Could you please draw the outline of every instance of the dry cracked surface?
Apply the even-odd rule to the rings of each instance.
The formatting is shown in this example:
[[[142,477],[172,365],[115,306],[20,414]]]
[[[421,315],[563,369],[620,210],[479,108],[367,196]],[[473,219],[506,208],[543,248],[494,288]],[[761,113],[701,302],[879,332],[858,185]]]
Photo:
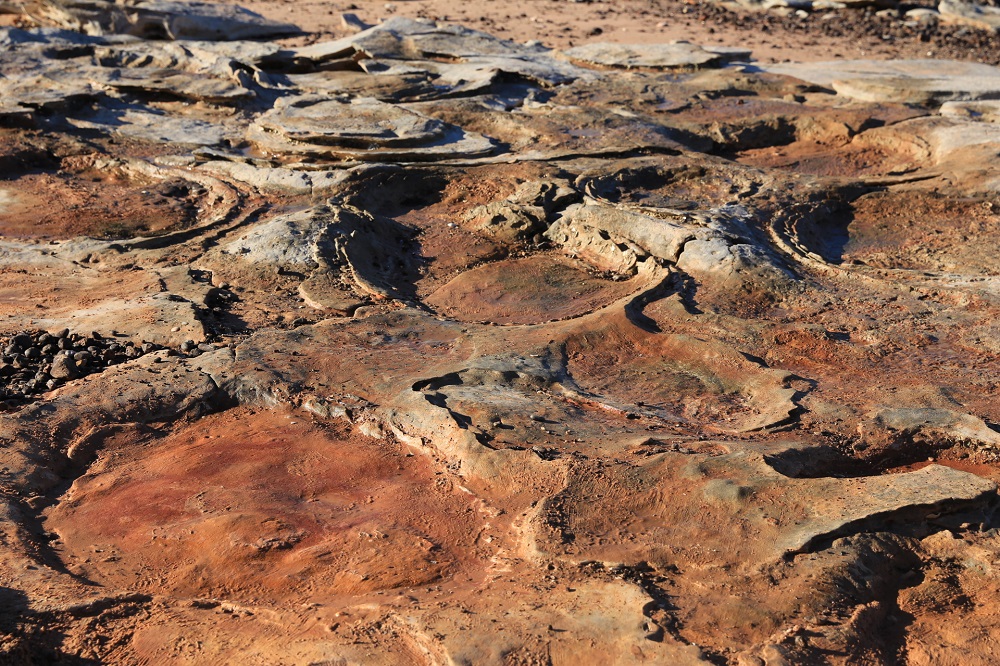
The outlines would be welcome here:
[[[293,28],[225,6],[144,1],[133,11],[97,1],[57,3],[54,22],[81,28],[0,29],[0,389],[0,662],[15,664],[819,664],[989,664],[1000,649],[1000,406],[1000,270],[995,251],[1000,222],[1000,68],[934,59],[761,64],[747,50],[686,44],[594,45],[556,51],[457,26],[399,17],[330,42],[267,41]]]

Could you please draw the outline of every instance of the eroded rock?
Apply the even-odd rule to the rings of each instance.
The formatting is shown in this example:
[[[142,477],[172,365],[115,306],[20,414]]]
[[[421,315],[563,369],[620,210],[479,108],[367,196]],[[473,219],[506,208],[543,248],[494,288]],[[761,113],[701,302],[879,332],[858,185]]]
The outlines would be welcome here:
[[[104,662],[585,663],[941,663],[991,656],[997,604],[997,327],[996,230],[1000,200],[995,68],[939,61],[729,66],[749,52],[690,45],[588,45],[560,54],[463,27],[399,18],[310,46],[242,41],[288,30],[235,8],[196,3],[62,3],[61,21],[89,31],[0,29],[0,314],[7,334],[0,371],[7,402],[0,416],[0,582],[8,621],[0,623],[0,652],[40,663],[69,658]]]

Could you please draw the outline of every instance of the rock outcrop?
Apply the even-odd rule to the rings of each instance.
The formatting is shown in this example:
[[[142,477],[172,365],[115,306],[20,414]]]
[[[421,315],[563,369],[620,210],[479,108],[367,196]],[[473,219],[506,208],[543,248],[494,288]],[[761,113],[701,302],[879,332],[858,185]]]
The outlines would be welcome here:
[[[5,338],[0,365],[0,653],[9,663],[353,663],[600,664],[988,663],[1000,628],[997,402],[1000,226],[999,69],[937,61],[749,64],[749,52],[689,45],[580,47],[556,53],[466,28],[401,18],[307,47],[252,40],[294,31],[229,5],[53,2],[62,29],[0,29],[0,308]]]

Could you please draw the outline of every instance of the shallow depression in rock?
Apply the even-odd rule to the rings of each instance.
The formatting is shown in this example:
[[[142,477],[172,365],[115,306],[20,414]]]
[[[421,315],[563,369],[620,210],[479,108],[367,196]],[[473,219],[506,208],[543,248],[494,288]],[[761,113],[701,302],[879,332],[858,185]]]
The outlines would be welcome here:
[[[733,203],[754,189],[754,182],[736,169],[726,169],[695,164],[652,164],[644,167],[625,169],[612,174],[581,179],[588,192],[612,202],[643,207],[687,210],[711,208]]]
[[[195,225],[198,220],[200,202],[206,191],[201,185],[179,178],[160,181],[132,174],[114,164],[104,164],[99,160],[84,156],[64,158],[54,169],[28,168],[4,174],[0,182],[0,235],[24,238],[37,237],[59,239],[86,236],[105,238],[124,238],[161,234]]]
[[[1000,269],[996,263],[995,249],[1000,243],[1000,202],[985,197],[953,198],[929,192],[877,192],[862,197],[852,203],[852,220],[847,228],[850,237],[844,249],[844,259],[882,268],[899,268],[974,274],[996,274]]]
[[[498,261],[463,273],[429,296],[425,301],[443,313],[464,321],[489,321],[500,324],[534,324],[586,314],[626,296],[638,288],[633,281],[616,281],[592,275],[582,263],[556,254],[544,254],[517,260]]]
[[[832,263],[862,264],[877,268],[957,273],[973,275],[994,275],[998,270],[992,249],[1000,239],[1000,204],[991,197],[949,197],[921,190],[888,190],[865,194],[846,204],[818,211],[789,224],[791,235],[800,248]]]
[[[288,600],[314,593],[320,580],[324,594],[360,593],[397,586],[427,584],[455,571],[468,556],[469,522],[458,525],[450,516],[466,514],[468,499],[435,489],[432,473],[411,464],[403,471],[401,451],[389,449],[365,436],[315,427],[300,413],[238,410],[206,417],[145,445],[136,441],[138,433],[125,433],[110,442],[109,453],[46,515],[47,528],[60,534],[64,543],[61,555],[68,568],[95,582],[189,595],[220,595],[244,600],[262,595]],[[133,577],[132,573],[151,567],[163,575],[155,580]],[[419,516],[409,511],[414,504],[423,507]]]

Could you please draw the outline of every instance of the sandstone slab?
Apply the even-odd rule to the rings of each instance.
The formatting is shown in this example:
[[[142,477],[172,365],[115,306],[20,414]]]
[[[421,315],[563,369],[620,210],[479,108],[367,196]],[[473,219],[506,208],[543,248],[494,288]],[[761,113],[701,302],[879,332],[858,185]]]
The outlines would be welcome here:
[[[860,101],[871,102],[883,101],[930,105],[937,105],[949,101],[988,100],[1000,97],[1000,69],[988,65],[935,60],[920,60],[900,61],[888,64],[871,61],[855,60],[805,67],[793,64],[766,66],[767,71],[797,77],[815,84],[831,87],[840,94]]]
[[[714,47],[702,47],[687,43],[658,44],[637,46],[594,42],[563,51],[562,55],[570,60],[602,66],[628,69],[635,68],[668,69],[693,68],[719,66],[728,62],[749,60],[751,54],[750,50],[734,48]]]

